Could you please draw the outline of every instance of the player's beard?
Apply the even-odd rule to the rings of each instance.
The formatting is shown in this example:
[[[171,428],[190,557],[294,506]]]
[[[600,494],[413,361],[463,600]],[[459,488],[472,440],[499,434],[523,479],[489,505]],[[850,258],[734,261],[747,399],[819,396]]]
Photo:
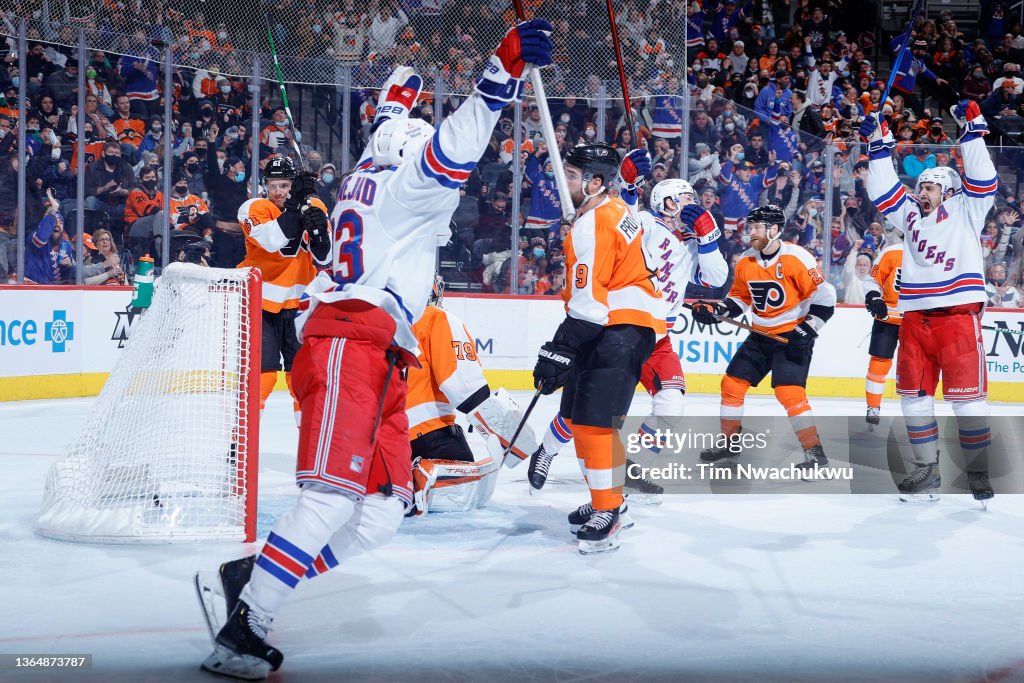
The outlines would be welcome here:
[[[749,240],[749,246],[759,252],[763,251],[768,246],[770,242],[769,238],[766,236],[751,236]]]

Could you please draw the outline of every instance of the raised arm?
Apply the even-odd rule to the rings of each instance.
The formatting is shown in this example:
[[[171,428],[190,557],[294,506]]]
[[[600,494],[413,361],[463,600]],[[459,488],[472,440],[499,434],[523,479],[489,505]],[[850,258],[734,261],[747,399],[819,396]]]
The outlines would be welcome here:
[[[911,213],[921,213],[918,201],[909,190],[899,179],[892,164],[892,154],[895,149],[895,140],[884,119],[879,123],[879,118],[876,112],[865,118],[860,128],[860,134],[868,140],[869,172],[866,187],[868,195],[877,208],[890,223],[902,229],[906,228],[908,217]]]
[[[982,137],[988,133],[987,124],[976,101],[964,100],[950,110],[962,130],[960,140],[963,159],[963,194],[971,225],[979,237],[987,214],[993,206],[998,186],[998,173]]]

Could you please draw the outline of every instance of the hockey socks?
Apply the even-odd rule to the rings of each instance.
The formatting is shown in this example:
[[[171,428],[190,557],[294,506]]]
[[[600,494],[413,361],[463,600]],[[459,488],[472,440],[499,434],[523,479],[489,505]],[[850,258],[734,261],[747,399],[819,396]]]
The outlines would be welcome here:
[[[750,387],[750,383],[727,374],[723,378],[721,384],[721,399],[720,412],[722,433],[729,438],[740,431],[744,407],[744,398]]]
[[[802,448],[806,451],[820,445],[820,440],[814,422],[812,411],[807,399],[805,388],[795,385],[784,385],[775,387],[776,397],[786,410],[793,429],[801,444]]]
[[[623,501],[621,483],[616,486],[615,481],[623,482],[625,462],[625,452],[621,443],[611,428],[574,425],[574,431],[577,444],[577,453],[582,455],[585,469],[585,477],[591,492],[592,504],[596,510],[617,510]]]
[[[869,366],[866,377],[865,389],[867,406],[870,408],[880,408],[882,399],[885,389],[886,378],[891,368],[893,361],[892,359],[879,358],[874,356],[870,357]]]

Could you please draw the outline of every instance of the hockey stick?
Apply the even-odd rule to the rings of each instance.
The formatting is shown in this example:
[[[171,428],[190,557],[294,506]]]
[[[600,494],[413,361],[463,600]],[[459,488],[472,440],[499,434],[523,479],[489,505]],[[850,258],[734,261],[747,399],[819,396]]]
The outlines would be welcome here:
[[[510,452],[511,452],[516,441],[526,424],[528,419],[534,408],[541,394],[540,388],[535,393],[517,428],[502,455],[502,464]]]
[[[761,330],[759,330],[748,324],[732,318],[716,315],[716,319],[721,322],[727,323],[749,331],[752,333],[767,337],[784,344],[788,344],[789,340],[785,337]],[[688,303],[684,303],[683,306],[693,311],[693,305]]]
[[[899,69],[901,60],[905,50],[909,42],[911,33],[924,3],[924,0],[917,0],[914,6],[902,45],[892,66],[891,72],[885,89],[879,101],[879,116],[889,95]],[[905,66],[909,71],[909,64]]]
[[[575,218],[575,210],[567,183],[563,162],[559,150],[540,69],[536,67],[529,67],[534,93],[534,97],[541,117],[542,131],[548,147],[548,157],[551,162],[559,198],[563,222],[571,224]],[[513,4],[518,23],[526,20],[525,13],[521,0],[513,0]]]
[[[983,325],[981,329],[1005,333],[1019,335],[1024,335],[1024,330],[1011,330],[1008,328],[988,326]]]
[[[301,151],[296,138],[297,130],[294,118],[291,111],[286,89],[273,35],[273,29],[268,12],[264,11],[264,16],[267,28],[267,33],[280,93],[285,111],[288,118],[292,133],[291,141],[295,151],[298,156],[298,161],[302,164],[303,159]],[[254,107],[259,107],[259,103],[254,101]]]
[[[618,69],[621,89],[624,99],[625,116],[628,128],[631,134],[631,141],[628,147],[627,152],[638,146],[632,113],[631,101],[629,94],[626,76],[617,29],[615,13],[613,7],[612,0],[606,0],[607,11],[608,13]]]

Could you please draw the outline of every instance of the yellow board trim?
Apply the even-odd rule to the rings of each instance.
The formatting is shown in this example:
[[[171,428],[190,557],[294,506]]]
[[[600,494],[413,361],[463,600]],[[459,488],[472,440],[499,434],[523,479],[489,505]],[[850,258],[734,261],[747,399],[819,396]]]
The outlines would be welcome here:
[[[108,377],[108,373],[78,373],[58,375],[41,375],[17,377],[0,377],[0,401],[10,401],[78,397],[98,395]],[[809,396],[864,398],[865,378],[847,378],[808,377],[807,392]],[[485,375],[489,383],[494,387],[502,386],[510,390],[533,390],[532,370],[486,370]],[[686,374],[687,390],[692,393],[717,394],[720,389],[721,376],[708,374]],[[989,382],[989,399],[993,401],[1016,402],[1020,400],[1021,384],[1012,382]],[[751,388],[750,393],[764,395],[773,394],[769,381],[764,381],[757,387]],[[886,382],[885,398],[895,398],[895,381],[891,379]],[[288,390],[283,371],[279,372],[275,390]],[[941,385],[937,393],[941,397]]]

